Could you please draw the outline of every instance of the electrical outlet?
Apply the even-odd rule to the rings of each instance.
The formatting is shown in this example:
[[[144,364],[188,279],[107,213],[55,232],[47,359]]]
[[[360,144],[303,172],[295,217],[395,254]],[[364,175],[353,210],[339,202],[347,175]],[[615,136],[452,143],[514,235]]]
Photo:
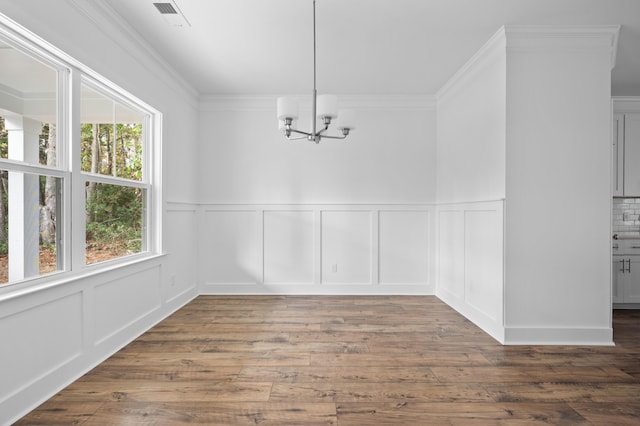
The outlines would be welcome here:
[[[331,272],[333,273],[337,273],[338,269],[338,265],[336,264],[332,264],[331,268]]]
[[[173,273],[170,277],[170,286],[175,286],[176,282],[176,275],[174,274]]]

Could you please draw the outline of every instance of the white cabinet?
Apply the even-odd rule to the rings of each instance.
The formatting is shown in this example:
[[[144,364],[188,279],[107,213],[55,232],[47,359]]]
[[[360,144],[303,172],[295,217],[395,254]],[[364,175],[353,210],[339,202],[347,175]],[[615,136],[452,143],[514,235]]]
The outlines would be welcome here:
[[[624,114],[624,183],[623,196],[640,196],[640,114]]]
[[[632,98],[613,98],[612,132],[612,191],[614,196],[640,197],[640,97]]]
[[[624,114],[614,114],[612,124],[612,174],[613,196],[624,196]]]
[[[613,303],[640,303],[640,256],[614,256],[612,268],[613,276]]]
[[[625,262],[623,258],[619,258],[615,255],[613,259],[612,270],[612,303],[623,303],[623,291],[622,287],[625,276],[624,275],[624,270]]]
[[[613,258],[612,265],[612,302],[616,304],[640,304],[640,239],[630,239],[624,238],[616,240],[612,243]]]

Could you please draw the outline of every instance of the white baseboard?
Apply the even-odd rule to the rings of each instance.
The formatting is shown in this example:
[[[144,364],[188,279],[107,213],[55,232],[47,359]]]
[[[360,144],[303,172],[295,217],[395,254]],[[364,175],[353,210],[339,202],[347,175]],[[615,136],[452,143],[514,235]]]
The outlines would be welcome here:
[[[203,283],[200,288],[200,295],[435,295],[435,289],[426,283],[390,284],[326,284],[292,283],[264,284],[250,283],[234,284],[212,283]]]
[[[436,294],[439,299],[468,319],[481,329],[500,343],[505,345],[505,330],[501,323],[475,308],[471,305],[460,299],[443,289],[439,289]]]
[[[563,345],[592,346],[614,346],[612,328],[554,328],[518,327],[505,327],[505,345]]]

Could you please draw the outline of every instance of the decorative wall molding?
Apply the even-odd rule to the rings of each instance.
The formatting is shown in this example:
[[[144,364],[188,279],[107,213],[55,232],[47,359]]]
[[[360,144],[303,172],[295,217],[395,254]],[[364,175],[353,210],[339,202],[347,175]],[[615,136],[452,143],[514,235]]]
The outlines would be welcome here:
[[[164,211],[168,213],[187,212],[197,212],[199,205],[198,203],[177,201],[166,201]]]
[[[95,285],[93,289],[94,293],[92,311],[94,327],[94,345],[100,345],[112,338],[117,337],[127,329],[134,326],[143,319],[161,308],[161,286],[162,280],[160,276],[161,265],[150,265],[150,267],[135,274],[137,285],[133,286],[130,279],[115,279]],[[122,300],[122,294],[127,294],[127,300]],[[112,315],[117,310],[118,316]]]
[[[437,281],[436,295],[441,299],[473,322],[501,343],[505,343],[504,325],[504,200],[481,202],[445,204],[436,207]]]
[[[448,80],[436,94],[437,103],[445,102],[449,96],[453,95],[464,86],[466,82],[473,78],[477,74],[505,54],[506,40],[505,30],[503,26]]]
[[[90,2],[75,0],[66,0],[69,4],[88,19],[115,43],[121,47],[123,51],[130,52],[130,56],[143,66],[146,70],[161,79],[168,87],[172,87],[179,93],[185,93],[189,96],[184,98],[193,106],[197,106],[194,101],[199,95],[198,91],[189,83],[156,51],[154,47],[144,39],[104,0],[98,0]]]
[[[611,54],[611,69],[615,66],[620,25],[564,26],[506,25],[500,28],[447,82],[436,94],[438,102],[446,101],[447,97],[454,92],[468,80],[501,55],[505,55],[509,52],[540,50],[547,51],[581,51],[603,49]]]
[[[46,303],[27,307],[10,315],[3,316],[0,320],[0,336],[5,347],[12,348],[12,351],[3,351],[0,358],[4,366],[9,366],[3,374],[2,386],[0,386],[0,407],[7,401],[34,385],[56,370],[81,356],[83,345],[82,314],[83,310],[83,300],[81,290],[68,294],[59,295]],[[44,314],[50,316],[40,323],[36,323],[30,319],[40,314]],[[29,353],[29,350],[47,353],[47,359],[42,359]],[[48,347],[47,342],[53,339],[59,343],[54,347]],[[28,360],[26,368],[19,367]]]
[[[254,204],[205,204],[200,209],[199,274],[202,294],[434,294],[433,279],[433,204],[410,205],[280,204],[276,205]]]
[[[503,27],[506,37],[508,51],[529,51],[542,49],[547,52],[552,51],[592,51],[596,49],[603,49],[610,53],[610,65],[613,70],[616,62],[617,49],[621,25],[565,25],[561,26],[551,25],[508,25]]]

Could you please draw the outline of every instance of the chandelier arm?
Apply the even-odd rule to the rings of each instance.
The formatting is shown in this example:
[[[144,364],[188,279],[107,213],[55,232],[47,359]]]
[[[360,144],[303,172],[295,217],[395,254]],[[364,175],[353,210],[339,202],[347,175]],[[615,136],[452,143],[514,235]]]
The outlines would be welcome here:
[[[296,137],[285,136],[287,140],[297,140],[308,139],[308,136],[304,136]]]
[[[312,136],[312,133],[302,131],[292,128],[291,127],[290,131],[296,133],[301,134],[307,136]]]
[[[322,138],[335,139],[346,139],[347,135],[339,136],[322,135]]]

